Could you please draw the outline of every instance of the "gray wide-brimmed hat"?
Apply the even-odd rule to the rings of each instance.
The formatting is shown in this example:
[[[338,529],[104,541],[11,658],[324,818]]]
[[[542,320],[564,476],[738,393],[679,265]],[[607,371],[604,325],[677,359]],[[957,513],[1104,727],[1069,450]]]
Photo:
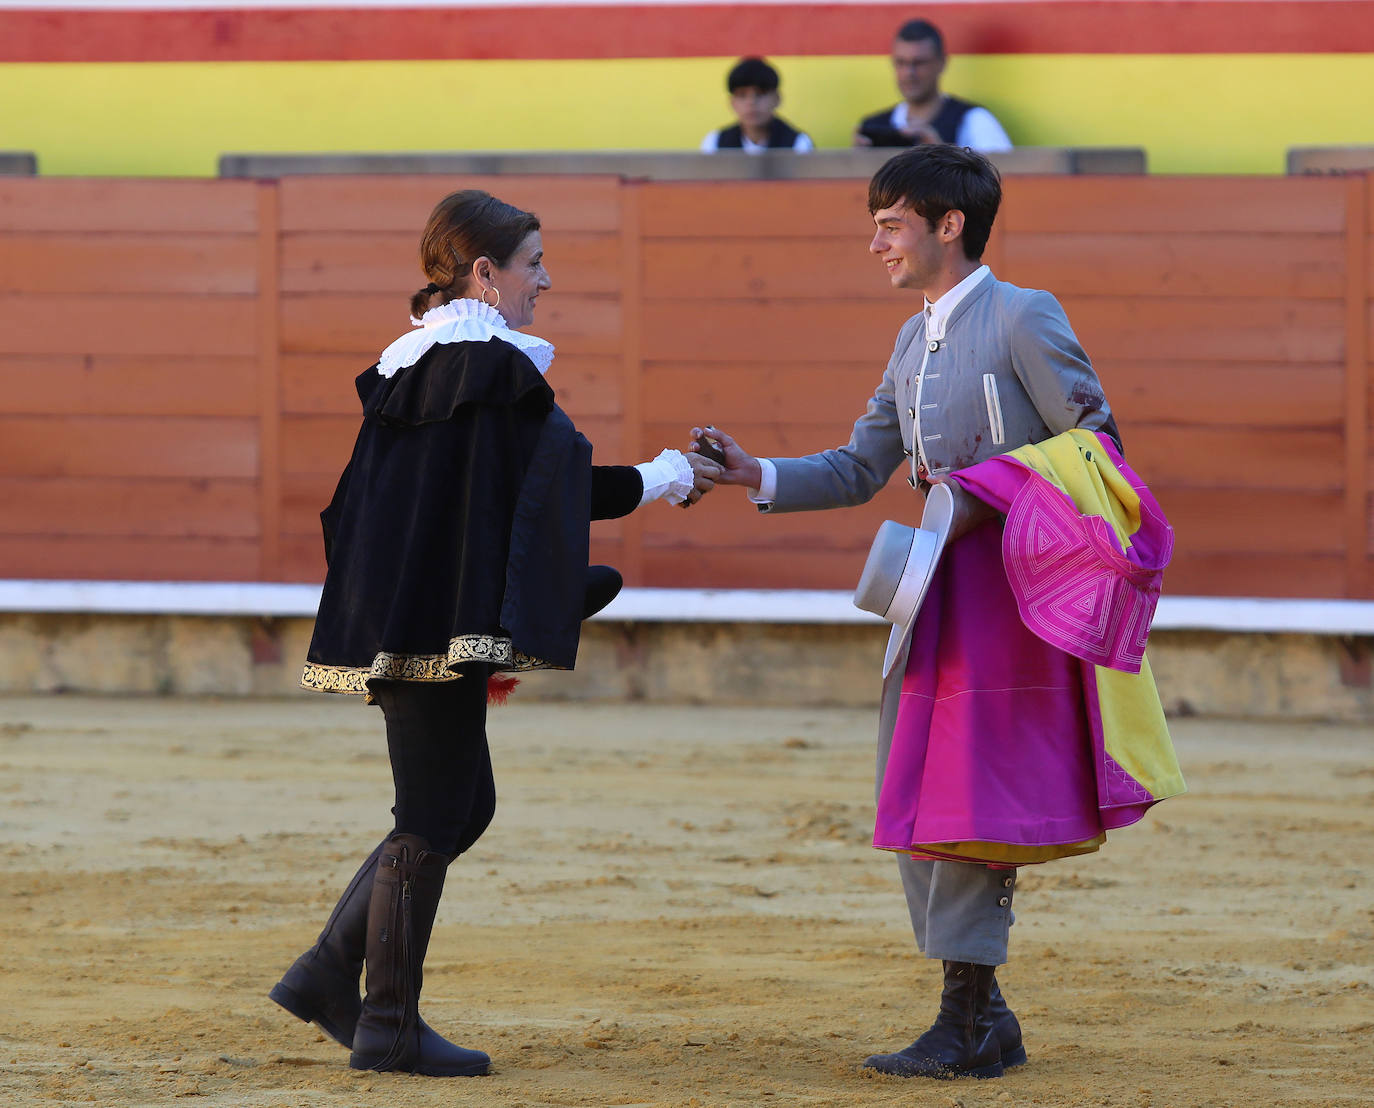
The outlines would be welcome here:
[[[950,490],[944,483],[934,484],[927,494],[920,526],[915,528],[890,520],[884,522],[877,532],[855,593],[855,607],[877,614],[893,624],[883,664],[883,677],[887,677],[901,652],[930,584],[949,533],[954,511],[954,501]]]

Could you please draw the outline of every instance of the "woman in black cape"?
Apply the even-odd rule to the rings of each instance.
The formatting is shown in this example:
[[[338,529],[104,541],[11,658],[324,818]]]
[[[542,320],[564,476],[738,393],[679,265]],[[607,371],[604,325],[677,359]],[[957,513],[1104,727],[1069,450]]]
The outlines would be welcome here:
[[[608,566],[588,566],[589,520],[620,517],[653,499],[693,503],[710,488],[720,469],[700,455],[667,451],[639,466],[592,466],[592,448],[557,405],[544,376],[553,358],[553,345],[517,329],[531,324],[538,295],[549,288],[538,218],[477,190],[447,196],[432,212],[421,238],[421,263],[430,283],[411,299],[413,331],[397,340],[356,382],[364,417],[352,455],[322,520],[328,570],[302,685],[317,691],[363,694],[382,709],[395,788],[394,827],[353,877],[312,949],[299,957],[269,994],[275,1002],[351,1049],[351,1067],[455,1077],[487,1073],[489,1056],[448,1042],[419,1018],[418,1007],[423,963],[448,864],[478,841],[494,814],[495,793],[485,728],[488,688],[508,688],[510,671],[574,667],[581,621],[609,602],[620,588],[621,576]],[[366,962],[364,997],[357,989]]]

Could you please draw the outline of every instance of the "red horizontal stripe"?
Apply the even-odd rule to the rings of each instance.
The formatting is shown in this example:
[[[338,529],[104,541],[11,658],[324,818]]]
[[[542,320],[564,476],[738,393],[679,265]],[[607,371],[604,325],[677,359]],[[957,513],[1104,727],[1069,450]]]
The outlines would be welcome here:
[[[549,59],[771,55],[857,55],[885,53],[893,28],[918,9],[890,4],[743,5],[557,7],[441,9],[342,9],[179,11],[0,10],[0,62],[259,61],[441,59]],[[954,54],[1374,52],[1374,0],[1050,0],[1042,2],[923,3],[918,12],[941,27]]]

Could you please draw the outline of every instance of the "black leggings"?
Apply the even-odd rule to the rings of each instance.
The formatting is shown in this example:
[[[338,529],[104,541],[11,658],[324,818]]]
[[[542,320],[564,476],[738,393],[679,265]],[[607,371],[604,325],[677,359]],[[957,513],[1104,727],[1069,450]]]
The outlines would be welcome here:
[[[454,857],[468,850],[489,826],[495,811],[495,787],[485,730],[487,667],[466,666],[460,679],[441,683],[374,679],[368,685],[385,718],[389,753],[395,787],[394,831],[424,837],[434,850]]]

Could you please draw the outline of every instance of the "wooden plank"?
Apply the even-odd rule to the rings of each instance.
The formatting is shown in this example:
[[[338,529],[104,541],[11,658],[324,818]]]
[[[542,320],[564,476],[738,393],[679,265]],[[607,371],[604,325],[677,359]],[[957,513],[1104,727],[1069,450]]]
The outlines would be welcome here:
[[[878,526],[887,518],[916,522],[922,510],[923,498],[906,483],[906,471],[899,467],[870,503],[862,505],[821,511],[760,514],[741,488],[723,487],[710,493],[695,516],[691,537],[681,533],[677,518],[654,511],[645,529],[646,541],[681,542],[687,545],[773,547],[802,550],[809,548],[814,538],[817,548],[867,550]],[[777,449],[777,435],[767,436],[765,428],[743,428],[738,440],[752,450],[757,441],[757,457],[795,457],[806,452]],[[664,428],[651,424],[646,430],[647,442],[677,445]],[[806,428],[809,444],[818,449],[830,444],[822,430]]]
[[[695,551],[704,557],[713,552],[734,549],[772,550],[779,558],[790,558],[795,554],[843,551],[857,555],[861,563],[880,524],[892,515],[877,501],[855,508],[761,516],[740,491],[727,488],[713,492],[692,509],[690,522],[678,511],[656,508],[645,509],[644,534],[645,549],[667,547]],[[920,517],[920,497],[908,489],[904,505],[906,518],[914,524]]]
[[[363,292],[408,296],[405,290],[425,285],[418,259],[419,232],[334,232],[287,232],[280,237],[282,291],[288,293]]]
[[[1133,427],[1139,423],[1232,427],[1275,427],[1337,429],[1344,423],[1344,370],[1339,365],[1212,363],[1182,360],[1175,363],[1144,365],[1114,362],[1098,364],[1101,381],[1130,448]]]
[[[255,354],[252,299],[245,297],[183,296],[152,294],[137,296],[111,295],[80,299],[54,294],[0,294],[0,354],[117,354],[202,356]]]
[[[623,414],[628,378],[626,368],[620,360],[611,356],[568,354],[559,353],[550,369],[547,380],[554,387],[557,402],[579,425],[586,419],[596,417],[619,417]]]
[[[706,551],[674,547],[649,547],[645,553],[645,584],[651,587],[791,589],[853,589],[863,568],[866,553],[856,552],[815,551],[800,549],[789,552],[731,548]],[[875,636],[884,633],[881,628],[874,627]]]
[[[289,582],[319,584],[323,582],[326,570],[322,541],[318,532],[312,537],[283,535],[280,542],[279,561],[281,580]]]
[[[1344,309],[1340,301],[1233,298],[1201,300],[1103,296],[1063,298],[1062,304],[1083,345],[1094,360],[1261,362],[1337,363],[1344,361]],[[868,359],[885,364],[909,305],[899,301],[814,300],[736,301],[651,302],[645,303],[645,358],[651,361],[699,363],[742,360],[757,363],[857,361]]]
[[[255,333],[257,340],[258,453],[260,536],[260,578],[273,581],[279,574],[279,539],[281,527],[281,502],[280,427],[281,417],[279,309],[279,198],[276,182],[257,182],[258,214]]]
[[[1176,531],[1176,551],[1196,555],[1227,555],[1244,556],[1257,552],[1288,555],[1313,554],[1336,557],[1344,551],[1341,491],[1293,493],[1222,488],[1181,488],[1159,485],[1151,487]],[[1176,592],[1170,569],[1165,574],[1166,587]]]
[[[256,207],[252,182],[227,180],[40,177],[36,178],[0,178],[0,232],[148,232],[159,234],[212,232],[253,234],[256,223]]]
[[[873,236],[873,223],[867,208],[867,181],[794,180],[790,181],[756,181],[642,182],[645,225],[650,236],[749,238],[762,236],[801,237],[834,236],[865,245]]]
[[[282,411],[290,414],[349,415],[356,421],[361,419],[361,405],[355,383],[356,378],[370,367],[368,356],[349,353],[320,354],[284,354],[280,355]]]
[[[1179,234],[1229,232],[1254,233],[1269,232],[1341,234],[1345,220],[1343,184],[1337,179],[1317,177],[1090,177],[1016,177],[1004,179],[1004,199],[998,219],[1010,238],[1024,232]]]
[[[368,367],[361,355],[344,354],[290,354],[282,357],[282,385],[283,411],[294,414],[327,414],[361,416],[361,410],[353,379]],[[621,368],[618,359],[602,355],[566,354],[559,352],[549,372],[548,381],[555,389],[558,402],[575,421],[585,416],[619,415],[621,404]]]
[[[712,423],[728,431],[752,425],[769,416],[780,422],[834,429],[847,428],[864,412],[867,402],[883,379],[886,357],[870,362],[834,362],[822,366],[811,364],[784,365],[738,361],[692,367],[675,362],[646,362],[644,380],[644,417],[650,421],[684,428]]]
[[[284,473],[281,479],[282,501],[280,528],[282,537],[312,536],[322,542],[320,516],[331,500],[339,474],[344,467],[342,463],[334,474],[312,473]]]
[[[862,410],[861,406],[848,409],[837,409],[828,422],[804,422],[790,417],[790,413],[783,411],[756,413],[754,419],[728,425],[720,424],[746,450],[757,457],[798,457],[845,445],[849,440],[854,419]],[[680,448],[693,423],[683,419],[646,423],[643,438],[648,447],[656,452],[659,445]],[[909,495],[910,490],[899,472],[890,481],[891,486],[900,485],[903,493]]]
[[[1345,360],[1345,306],[1339,301],[1246,298],[1171,299],[1160,297],[1060,297],[1069,321],[1094,363],[1117,359],[1137,362],[1206,361],[1259,363],[1338,364]]]
[[[348,462],[360,425],[359,416],[283,415],[280,428],[281,444],[280,462],[283,478],[283,496],[288,516],[292,505],[291,478],[301,475],[313,475],[327,480],[330,484],[324,500],[319,503],[316,513],[324,507],[333,488],[332,481],[337,478]]]
[[[13,536],[0,534],[0,578],[123,580],[205,580],[209,581],[256,580],[258,559],[256,540],[217,538],[170,538],[159,536]]]
[[[1136,365],[1112,362],[1099,369],[1106,392],[1129,443],[1135,423],[1236,427],[1274,427],[1337,429],[1343,425],[1344,375],[1340,366],[1199,363]],[[775,413],[781,421],[837,428],[858,418],[883,377],[883,363],[843,363],[787,366],[715,363],[696,369],[678,363],[652,362],[645,366],[645,417],[655,422],[714,423],[725,429],[756,423],[761,413]]]
[[[994,220],[982,258],[982,262],[989,266],[993,274],[1000,277],[1004,275],[1006,251],[1006,242],[1007,236],[1003,227],[998,220]]]
[[[625,549],[623,539],[599,536],[596,529],[601,524],[594,524],[589,547],[589,565],[599,564],[610,565],[621,570],[623,577],[625,560]]]
[[[45,477],[142,477],[253,478],[257,477],[257,423],[252,419],[179,417],[0,416],[0,472],[10,476]]]
[[[459,189],[482,189],[506,202],[535,213],[550,232],[617,232],[619,225],[619,181],[617,177],[595,176],[456,177],[445,174],[426,176],[381,175],[365,176],[336,175],[285,177],[281,179],[282,227],[285,232],[319,231],[407,232],[416,244],[433,207],[448,194]]]
[[[623,447],[633,460],[628,464],[637,464],[641,455],[647,459],[650,446],[644,435],[643,402],[643,311],[644,281],[643,240],[644,236],[643,211],[644,190],[639,184],[627,185],[620,190],[621,202],[618,248],[618,271],[621,290],[622,330],[620,339],[621,400],[623,419],[619,429]],[[642,513],[635,511],[623,526],[622,573],[630,586],[640,586],[644,580],[643,543],[644,522]]]
[[[31,477],[0,477],[0,500],[5,506],[0,532],[9,535],[53,536],[202,537],[256,538],[258,534],[257,492],[255,481],[183,478]]]
[[[250,357],[151,355],[87,355],[11,355],[0,358],[0,395],[6,415],[34,414],[180,416],[248,416],[257,412],[252,383],[256,365]]]
[[[643,316],[643,351],[646,361],[765,363],[870,361],[885,366],[900,327],[911,314],[905,301],[814,300],[694,301],[690,305],[662,300],[645,302]]]
[[[208,294],[252,294],[256,286],[254,241],[250,236],[222,234],[145,234],[88,232],[80,234],[33,234],[11,233],[0,235],[0,293],[108,294],[114,288],[121,294],[145,293]]]
[[[1340,491],[1344,485],[1344,452],[1340,431],[1187,427],[1133,423],[1126,444],[1130,463],[1156,493],[1162,488],[1249,489],[1284,490],[1306,494]]]
[[[1272,297],[1277,289],[1302,298],[1341,298],[1344,290],[1344,238],[1338,234],[1300,235],[1275,233],[1171,235],[1103,232],[1095,234],[1024,233],[1004,235],[1004,258],[993,272],[1024,287],[1049,289],[1059,295],[1234,296]],[[820,289],[848,298],[888,299],[904,295],[893,291],[878,259],[869,252],[866,237],[817,243],[810,236],[727,238],[704,234],[699,238],[649,238],[645,244],[645,295],[650,298],[711,299],[730,297],[815,297]]]
[[[1368,389],[1371,375],[1370,344],[1367,337],[1371,287],[1367,282],[1370,222],[1368,218],[1369,190],[1367,175],[1352,175],[1345,180],[1347,219],[1347,280],[1345,309],[1346,327],[1345,450],[1345,502],[1346,596],[1360,598],[1374,595],[1374,571],[1368,551],[1372,542],[1368,506],[1371,488],[1368,477],[1372,443]]]
[[[395,296],[404,305],[413,291],[427,283],[418,261],[418,229],[407,232],[320,232],[288,234],[282,237],[282,289],[294,293],[377,293]],[[547,268],[558,292],[613,293],[619,290],[617,237],[603,232],[581,232],[551,228],[542,235]]]
[[[1327,598],[1339,596],[1344,580],[1343,558],[1339,555],[1279,555],[1258,551],[1203,555],[1196,555],[1185,550],[1176,555],[1166,574],[1166,593],[1174,595]]]
[[[747,236],[723,237],[706,223],[698,237],[646,238],[643,247],[643,282],[645,299],[710,300],[741,298],[812,298],[827,294],[842,298],[910,302],[909,315],[923,307],[920,295],[894,291],[881,261],[867,250],[872,228],[844,239],[828,239],[818,243],[813,236],[798,233],[776,237]]]
[[[354,294],[311,295],[295,294],[282,296],[282,350],[286,353],[354,353],[373,362],[385,347],[410,329],[404,297]],[[538,319],[527,330],[551,341],[561,353],[617,355],[621,323],[619,303],[616,299],[556,293],[538,306]],[[364,361],[359,371],[372,363]]]
[[[1131,295],[1177,297],[1270,297],[1280,293],[1287,298],[1343,298],[1346,266],[1344,235],[1249,231],[1237,233],[1045,233],[1027,232],[1004,235],[1005,258],[997,275],[1024,287],[1047,289],[1058,295]]]
[[[658,453],[659,448],[650,444],[637,447],[633,439],[627,440],[628,427],[619,417],[588,416],[577,421],[577,428],[593,445],[593,465],[633,465],[647,460]]]

